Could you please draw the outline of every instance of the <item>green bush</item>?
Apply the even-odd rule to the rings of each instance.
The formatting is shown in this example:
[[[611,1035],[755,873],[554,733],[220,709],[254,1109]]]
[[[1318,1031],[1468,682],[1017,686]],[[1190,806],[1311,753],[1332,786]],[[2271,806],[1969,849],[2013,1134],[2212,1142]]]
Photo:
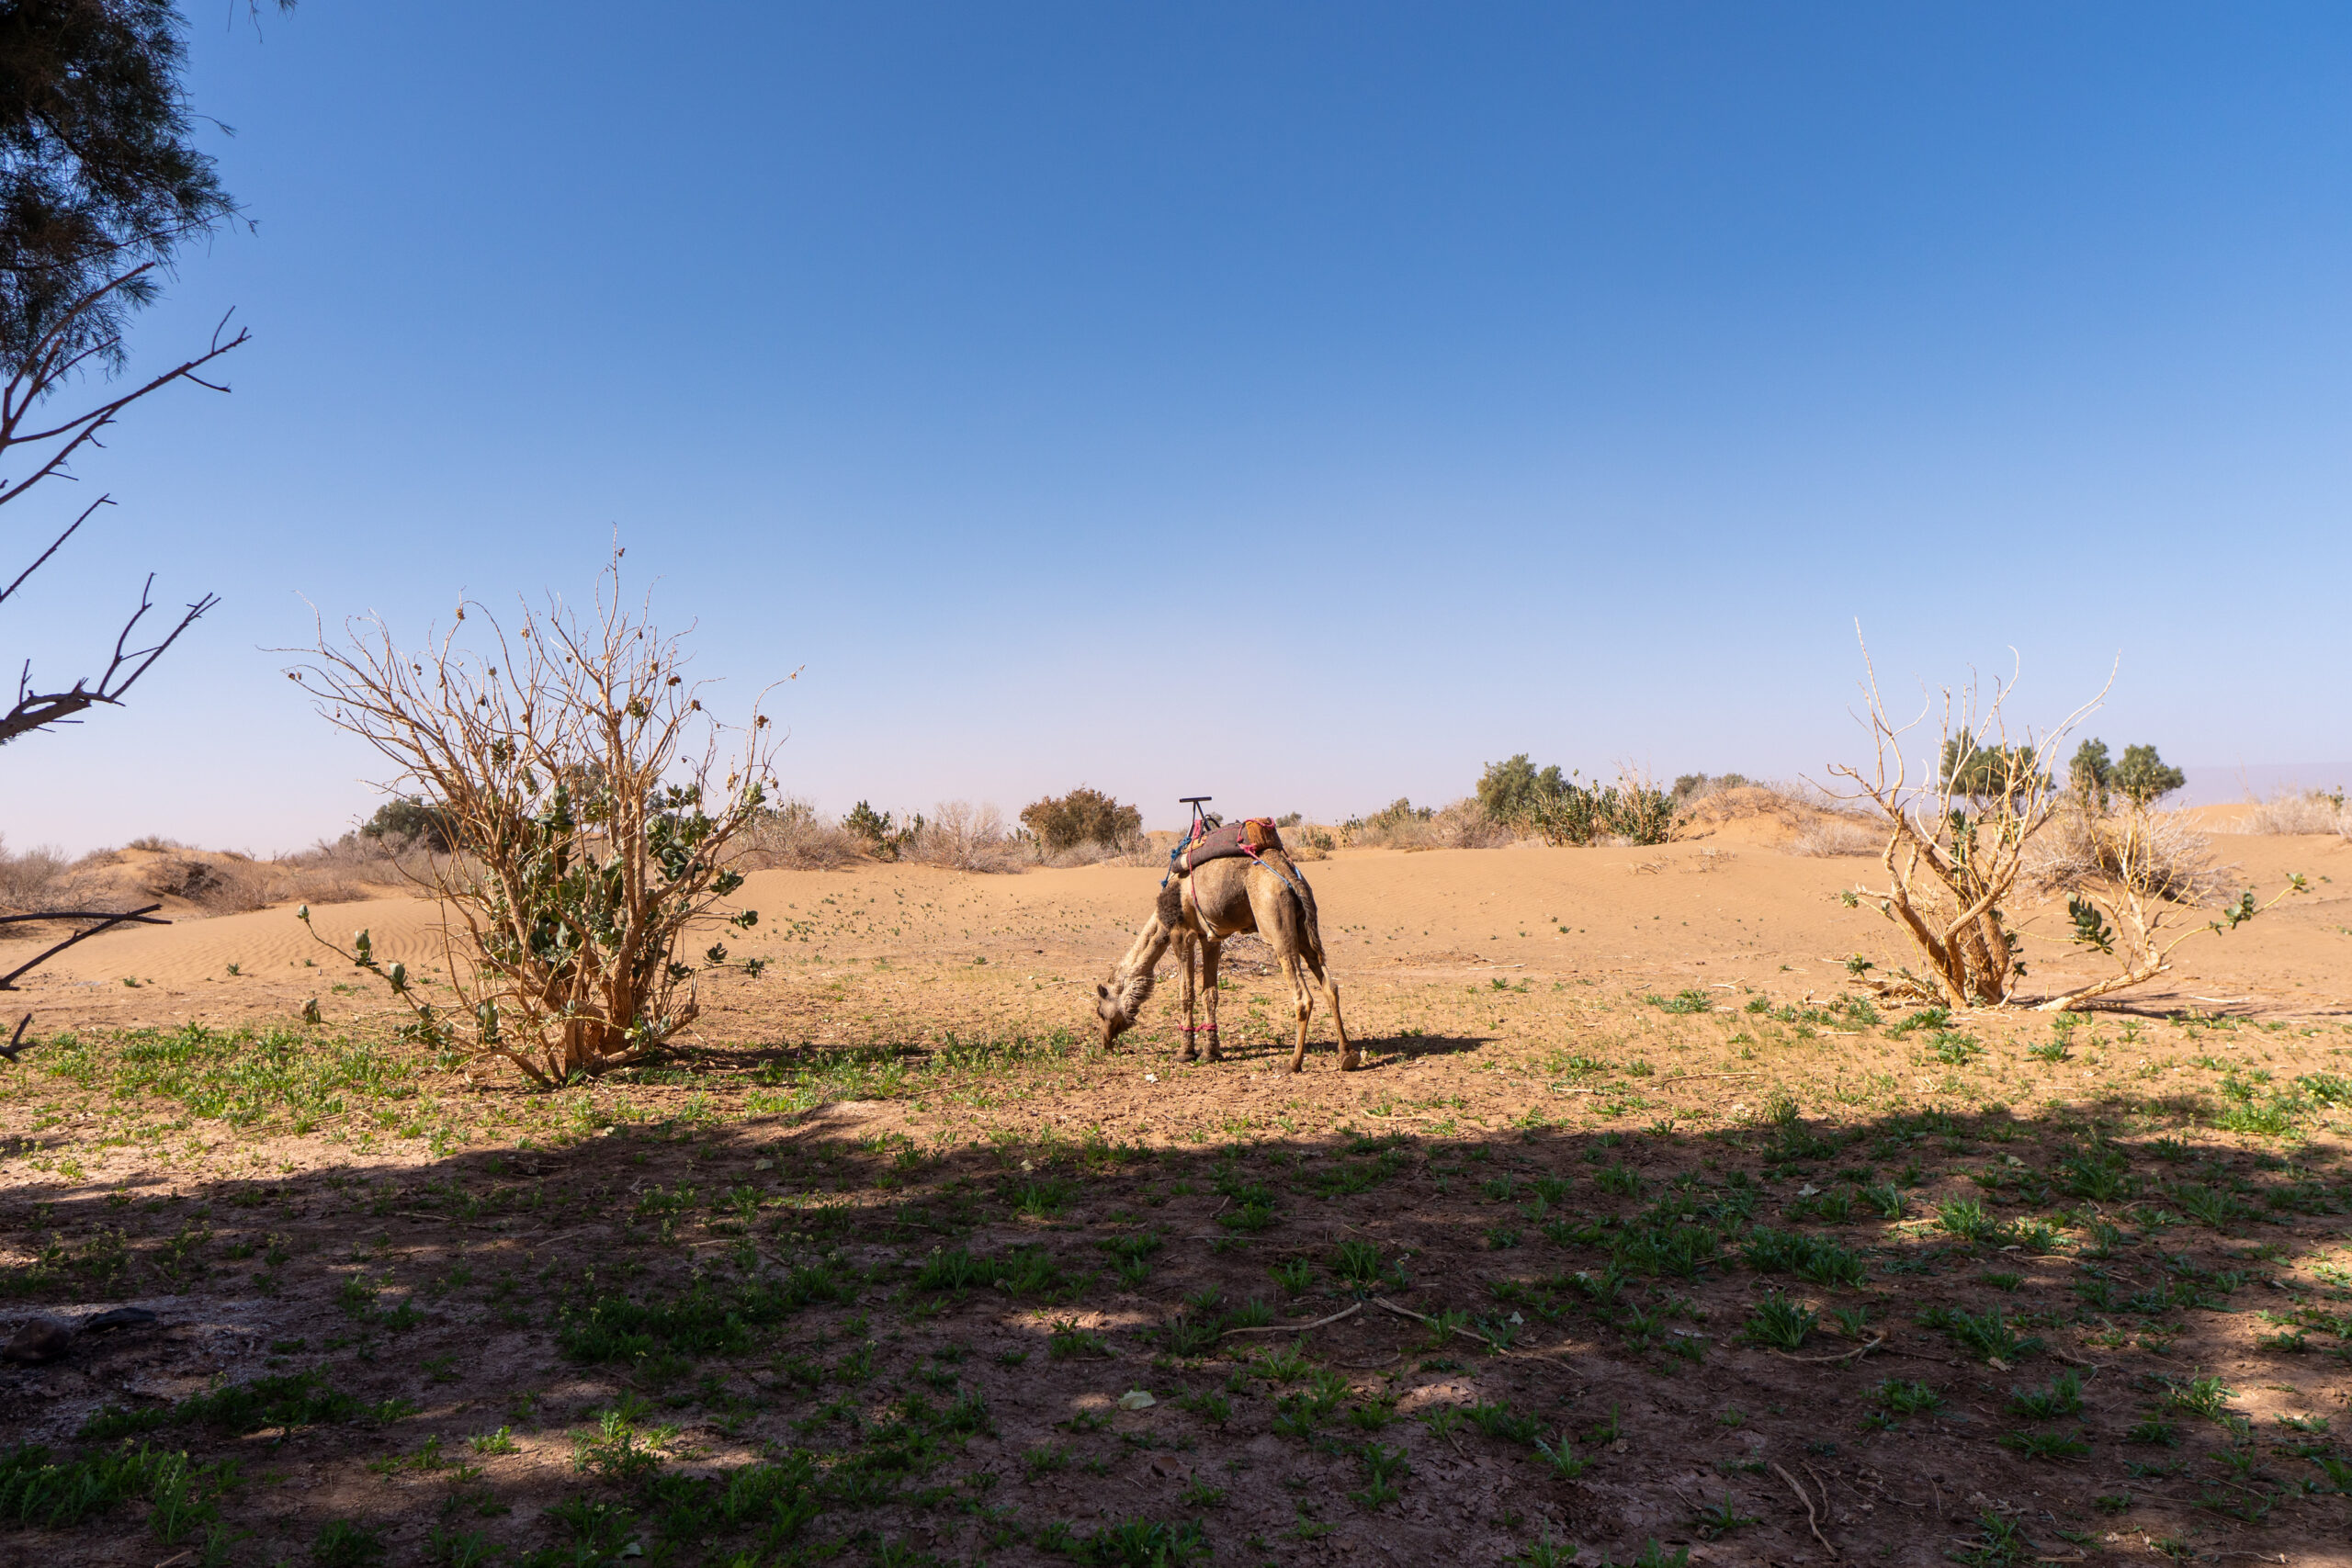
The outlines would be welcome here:
[[[1115,849],[1132,843],[1142,832],[1140,810],[1083,784],[1062,797],[1046,797],[1022,809],[1019,818],[1049,854],[1091,843]]]
[[[866,800],[860,800],[842,820],[842,829],[866,845],[869,852],[885,861],[896,861],[922,830],[924,822],[918,813],[903,829],[896,824],[890,812],[876,813]]]
[[[437,852],[448,852],[456,843],[456,826],[450,814],[443,807],[412,796],[398,796],[385,803],[357,829],[360,837],[379,841],[388,840],[426,848]]]

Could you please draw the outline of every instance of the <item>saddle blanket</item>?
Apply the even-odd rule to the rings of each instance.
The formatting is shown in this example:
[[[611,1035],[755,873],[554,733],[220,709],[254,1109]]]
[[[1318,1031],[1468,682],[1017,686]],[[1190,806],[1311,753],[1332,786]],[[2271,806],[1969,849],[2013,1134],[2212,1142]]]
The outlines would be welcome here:
[[[1281,852],[1283,848],[1278,830],[1271,818],[1251,818],[1216,828],[1180,844],[1171,855],[1171,869],[1180,874],[1188,873],[1198,865],[1213,859],[1251,857],[1266,852]]]

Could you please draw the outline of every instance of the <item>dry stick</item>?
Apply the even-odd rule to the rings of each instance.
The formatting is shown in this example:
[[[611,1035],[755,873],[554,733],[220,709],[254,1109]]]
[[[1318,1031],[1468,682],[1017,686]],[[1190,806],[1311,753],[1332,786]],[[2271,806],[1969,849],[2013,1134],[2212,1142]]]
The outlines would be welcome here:
[[[1774,1349],[1773,1354],[1789,1360],[1808,1363],[1828,1363],[1842,1362],[1858,1358],[1883,1344],[1885,1336],[1882,1335],[1852,1350],[1830,1356],[1803,1357]]]
[[[1302,1333],[1345,1318],[1362,1310],[1363,1302],[1357,1302],[1337,1313],[1305,1325],[1227,1328],[1221,1331],[1220,1337],[1227,1335]]]
[[[1451,1326],[1451,1332],[1482,1345],[1498,1353],[1509,1354],[1486,1337],[1461,1326]],[[1396,1305],[1382,1298],[1374,1298],[1374,1303],[1393,1313],[1410,1317],[1426,1324],[1435,1322],[1430,1317]]]
[[[1661,1085],[1666,1083],[1706,1079],[1736,1078],[1760,1076],[1758,1072],[1728,1072],[1716,1073],[1674,1075],[1659,1080]]]
[[[2100,1365],[2074,1356],[2064,1350],[2055,1347],[2048,1347],[2049,1352],[2052,1356],[2064,1363],[2095,1371],[2103,1370]]]
[[[1807,1515],[1809,1529],[1834,1561],[1838,1556],[1837,1551],[1820,1529],[1812,1500],[1802,1485],[1782,1467],[1775,1461],[1773,1468],[1799,1497]]]

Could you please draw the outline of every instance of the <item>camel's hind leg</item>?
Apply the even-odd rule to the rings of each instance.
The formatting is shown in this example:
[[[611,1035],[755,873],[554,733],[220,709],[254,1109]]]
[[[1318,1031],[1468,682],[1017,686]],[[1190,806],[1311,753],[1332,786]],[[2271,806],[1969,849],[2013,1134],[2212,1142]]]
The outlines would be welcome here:
[[[1264,882],[1251,882],[1252,907],[1260,933],[1267,939],[1290,979],[1294,993],[1297,1032],[1291,1071],[1303,1071],[1314,998],[1305,976],[1310,973],[1330,1009],[1339,1040],[1341,1070],[1353,1070],[1360,1066],[1360,1055],[1345,1031],[1336,984],[1329,979],[1317,954],[1318,943],[1307,927],[1306,914],[1296,897],[1274,874]]]
[[[1314,947],[1304,948],[1302,955],[1306,966],[1323,993],[1329,1010],[1339,1039],[1341,1071],[1355,1070],[1360,1065],[1360,1054],[1348,1034],[1340,1008],[1339,990],[1336,982],[1329,977]],[[1301,998],[1306,996],[1305,987],[1301,983],[1298,987]],[[1302,999],[1302,1018],[1307,1004]]]

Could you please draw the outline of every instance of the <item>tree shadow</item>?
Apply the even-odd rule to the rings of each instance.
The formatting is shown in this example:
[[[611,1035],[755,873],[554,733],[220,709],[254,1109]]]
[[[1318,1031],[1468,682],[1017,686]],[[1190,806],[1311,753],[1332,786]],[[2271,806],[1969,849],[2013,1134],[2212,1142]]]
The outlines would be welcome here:
[[[126,1300],[157,1312],[154,1327],[76,1335],[62,1361],[7,1371],[0,1414],[80,1485],[125,1441],[201,1466],[237,1461],[245,1483],[212,1492],[159,1472],[118,1477],[72,1524],[0,1526],[10,1551],[200,1549],[273,1562],[347,1524],[397,1562],[782,1562],[810,1551],[1119,1560],[1128,1526],[1145,1562],[1193,1529],[1228,1554],[1252,1537],[1385,1543],[1411,1561],[1490,1560],[1544,1532],[1625,1554],[1695,1538],[1702,1495],[1759,1556],[1806,1551],[1815,1522],[1765,1465],[1804,1474],[1829,1496],[1817,1517],[1848,1556],[1906,1551],[1926,1518],[1956,1538],[1983,1528],[1963,1497],[2052,1497],[2048,1453],[2084,1493],[2030,1528],[2046,1547],[2105,1527],[2087,1493],[2125,1499],[2134,1529],[2210,1544],[2254,1529],[2266,1551],[2340,1539],[2352,1516],[2320,1460],[2342,1452],[2301,1393],[2340,1382],[2352,1343],[2352,1275],[2332,1258],[2352,1195],[2334,1149],[2294,1141],[2245,1148],[2177,1122],[2194,1107],[2115,1094],[2058,1112],[1915,1111],[1689,1132],[1530,1122],[1480,1132],[1439,1121],[1154,1148],[1041,1122],[1029,1135],[925,1146],[848,1106],[717,1122],[676,1105],[572,1139],[267,1176],[155,1177],[104,1192],[61,1179],[18,1181],[6,1228],[31,1244],[0,1271],[0,1302],[71,1323]],[[1483,1037],[1390,1036],[1363,1045],[1409,1055],[1476,1050]],[[752,1053],[716,1070],[758,1076],[774,1058]]]

